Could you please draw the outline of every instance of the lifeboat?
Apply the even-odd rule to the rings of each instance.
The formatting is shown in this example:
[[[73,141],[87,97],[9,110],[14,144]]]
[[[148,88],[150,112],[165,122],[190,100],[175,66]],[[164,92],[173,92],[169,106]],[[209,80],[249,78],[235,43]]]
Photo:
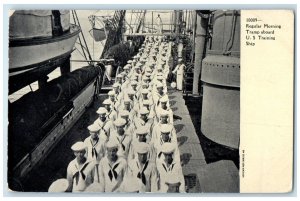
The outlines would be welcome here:
[[[11,93],[39,79],[39,76],[45,76],[66,60],[66,58],[69,58],[79,34],[81,30],[79,26],[70,24],[70,11],[66,10],[17,10],[10,16],[9,23],[9,61],[10,93]]]

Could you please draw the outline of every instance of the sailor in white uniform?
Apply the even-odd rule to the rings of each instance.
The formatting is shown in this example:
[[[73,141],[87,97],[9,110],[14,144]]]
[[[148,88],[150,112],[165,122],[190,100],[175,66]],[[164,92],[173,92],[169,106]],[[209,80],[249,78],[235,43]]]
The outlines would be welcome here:
[[[158,160],[157,161],[157,168],[159,176],[159,184],[160,190],[168,189],[168,178],[169,178],[175,175],[179,180],[180,183],[179,192],[185,192],[185,183],[181,165],[177,160],[174,160],[174,151],[176,147],[174,144],[170,143],[164,143],[161,150],[163,154],[163,156]]]
[[[134,133],[132,141],[129,152],[128,157],[128,161],[129,161],[135,158],[136,154],[136,150],[135,149],[138,143],[139,144],[140,142],[144,142],[148,144],[149,144],[150,147],[149,158],[151,161],[155,161],[156,157],[155,159],[154,153],[153,146],[154,148],[152,141],[151,142],[151,137],[149,133],[148,129],[146,126],[142,126],[138,128],[137,128]]]
[[[134,121],[135,127],[138,128],[142,126],[145,126],[147,129],[150,135],[150,137],[152,136],[152,132],[154,124],[154,119],[149,117],[149,113],[150,113],[148,109],[146,107],[142,107],[140,111],[139,112],[139,117],[136,117]]]
[[[152,140],[154,146],[154,150],[158,160],[159,158],[160,160],[162,153],[162,147],[164,143],[170,143],[174,145],[176,147],[174,156],[175,160],[180,162],[180,157],[179,150],[177,144],[177,142],[176,133],[175,136],[173,136],[171,134],[173,127],[170,125],[166,124],[162,124],[160,130],[160,134],[159,138],[155,141],[156,140]]]
[[[125,96],[123,100],[123,106],[122,104],[119,108],[119,112],[118,115],[120,118],[120,111],[125,110],[127,110],[129,113],[129,118],[132,122],[133,121],[136,115],[136,111],[132,109],[132,105],[133,105],[131,100],[127,97]]]
[[[107,150],[106,157],[102,158],[99,164],[100,180],[100,186],[99,192],[118,192],[123,181],[124,176],[127,170],[127,163],[125,159],[117,155],[119,144],[118,142],[113,139],[112,139],[107,142],[106,146]]]
[[[90,136],[88,137],[84,140],[84,144],[87,149],[86,156],[87,159],[91,161],[94,160],[97,162],[99,162],[104,155],[105,153],[105,141],[99,138],[99,134],[100,128],[97,124],[93,124],[89,126],[88,127],[88,131],[89,129]]]
[[[132,140],[132,134],[125,131],[125,126],[126,122],[123,118],[119,118],[114,121],[114,124],[116,128],[115,134],[113,135],[114,140],[118,142],[119,146],[118,153],[119,156],[124,158],[126,161],[127,159],[130,148]]]
[[[172,138],[175,138],[176,136],[176,131],[173,124],[170,123],[169,118],[169,112],[165,110],[162,110],[160,113],[160,118],[158,123],[155,123],[154,127],[153,125],[152,139],[156,141],[158,139],[159,139],[161,128],[162,125],[166,124],[171,126],[172,127],[171,134]]]
[[[94,182],[100,182],[100,177],[98,169],[98,166],[100,161],[105,155],[106,150],[105,145],[107,141],[106,140],[108,139],[103,140],[103,138],[100,138],[99,135],[100,128],[98,125],[94,124],[93,124],[88,127],[89,133],[90,131],[90,136],[85,139],[84,143],[87,148],[87,156],[86,156],[88,160],[96,162],[95,163],[94,178]]]
[[[102,104],[103,104],[103,105],[107,111],[107,118],[113,122],[117,117],[117,113],[112,107],[112,103],[110,99],[105,99]]]
[[[165,183],[167,185],[162,185],[162,187],[159,192],[164,193],[180,193],[180,190],[181,188],[183,191],[183,187],[182,189],[181,185],[185,185],[181,183],[181,177],[180,179],[176,173],[173,174],[169,174],[167,178],[166,176]],[[186,192],[184,191],[182,192],[181,193]]]
[[[113,90],[112,90],[108,92],[109,99],[111,100],[112,104],[112,108],[116,111],[117,111],[120,105],[120,99],[119,101],[116,97],[115,91]]]
[[[87,186],[89,186],[92,182],[93,184],[94,172],[95,165],[94,161],[90,161],[85,157],[86,149],[86,148],[83,142],[79,141],[80,142],[75,143],[71,148],[73,151],[76,158],[70,162],[67,168],[67,179],[69,183],[69,186],[68,191],[77,192],[81,192],[85,190]]]
[[[130,119],[129,118],[130,114],[129,111],[125,110],[123,110],[119,112],[120,119],[121,118],[122,118],[126,121],[124,129],[126,133],[133,134],[135,130],[135,128],[134,121],[133,121]]]
[[[107,115],[108,111],[103,107],[101,107],[97,110],[97,114],[100,116],[94,122],[94,124],[98,125],[100,129],[99,132],[99,136],[102,141],[107,141],[110,136],[112,130],[114,129],[112,121],[108,118],[107,119]]]
[[[185,68],[186,68],[184,64],[183,65],[183,61],[180,57],[180,59],[178,59],[178,64],[172,72],[173,74],[177,73],[176,84],[177,84],[177,88],[178,90],[182,90],[183,86],[183,79]]]
[[[169,121],[170,124],[173,124],[173,112],[169,105],[169,100],[167,96],[165,96],[161,98],[160,99],[158,106],[157,106],[155,111],[156,111],[157,122],[158,121],[159,121],[162,112],[163,113],[168,113]]]
[[[155,86],[152,92],[154,94],[152,95],[153,97],[154,102],[157,106],[159,103],[159,99],[163,97],[164,96],[168,96],[167,93],[167,88],[164,88],[163,84],[160,82],[159,82],[155,84],[156,88],[155,90]]]
[[[149,144],[143,142],[139,142],[135,148],[136,153],[137,157],[128,163],[128,177],[138,178],[140,182],[140,192],[157,192],[158,188],[158,183],[157,170],[154,163],[150,160],[149,159],[150,148]]]

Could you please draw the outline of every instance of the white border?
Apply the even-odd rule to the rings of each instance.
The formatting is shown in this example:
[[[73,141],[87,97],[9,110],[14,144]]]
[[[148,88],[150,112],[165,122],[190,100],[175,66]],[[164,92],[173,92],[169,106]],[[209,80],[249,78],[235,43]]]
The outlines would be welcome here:
[[[269,4],[274,2],[259,0],[246,1],[232,0],[228,0],[224,5],[224,1],[218,0],[203,1],[195,0],[186,0],[182,1],[168,0],[160,1],[162,0],[139,0],[141,1],[133,0],[110,0],[105,2],[98,0],[61,0],[54,3],[57,5],[61,4],[65,4],[58,7],[84,9],[95,8],[96,5],[102,4],[103,7],[120,8],[136,6],[141,8],[141,5],[157,8],[166,8],[166,6],[173,8],[177,7],[178,9],[187,8],[193,8],[197,7],[202,8],[219,8],[217,9],[228,8],[253,9],[270,7],[274,8],[285,7],[291,8],[291,5],[286,4],[297,4],[295,9],[298,9],[298,1],[294,0],[280,0],[275,2],[278,4]],[[33,8],[37,6],[37,4],[44,5],[48,8],[52,7],[54,2],[53,0],[43,0],[43,3],[39,0],[28,0],[25,2],[21,0],[1,0],[2,5],[0,9],[1,17],[1,31],[0,33],[2,38],[1,45],[3,48],[8,43],[4,43],[3,36],[8,33],[3,27],[4,19],[4,4],[10,4],[11,7],[18,8],[26,7]],[[244,196],[254,196],[256,197],[253,199],[265,200],[267,196],[273,196],[272,200],[281,199],[283,195],[285,199],[296,199],[298,189],[297,180],[294,184],[295,189],[293,194],[292,192],[287,198],[286,195],[278,194],[276,198],[274,194],[258,195],[263,197],[258,199],[257,195],[253,195],[249,194],[245,195],[231,194],[198,194],[195,196],[210,196],[205,199],[214,199],[231,200],[239,199],[242,197],[245,199],[252,199]],[[7,113],[7,107],[3,105],[7,103],[7,96],[6,91],[2,91],[1,96],[0,111],[3,115],[4,118]],[[103,197],[99,198],[95,197],[89,197],[88,200],[100,199],[121,200],[119,199],[132,200],[141,199],[138,197],[127,197],[123,198],[117,197]],[[3,168],[6,164],[3,157],[5,153],[6,146],[5,148],[1,142],[1,147],[4,154],[1,154],[0,161],[4,161],[1,166],[0,170],[1,178],[6,177],[6,173],[3,172]],[[0,71],[1,77],[4,78],[5,76],[4,70],[5,62],[7,62],[7,52],[4,51],[2,55],[1,54],[2,67]],[[194,197],[195,195],[188,194],[189,199],[195,200],[204,199],[202,198]],[[33,200],[42,199],[39,197],[29,198],[31,197],[20,198],[23,200]],[[81,197],[68,197],[67,199],[77,200],[81,200],[84,198],[80,196]],[[158,197],[143,197],[142,200],[158,199]],[[181,197],[169,197],[168,199],[176,200],[185,198]],[[1,181],[0,184],[1,193],[3,196],[3,184]],[[43,197],[42,200],[54,200],[50,197]],[[299,89],[297,85],[295,97],[298,101],[297,95]],[[3,131],[4,122],[0,120],[0,125]],[[299,21],[298,16],[296,16],[297,28]],[[198,3],[210,3],[202,6]],[[295,77],[298,77],[298,69],[296,73]],[[60,198],[56,197],[55,199],[65,199],[67,198]],[[11,199],[13,198],[4,197],[4,199]],[[296,145],[298,144],[298,138],[294,138],[297,140]],[[298,108],[296,104],[297,110],[295,116],[298,112]],[[295,153],[297,158],[298,160],[298,154]],[[6,81],[2,79],[3,84]],[[219,3],[223,5],[215,5]],[[298,124],[298,120],[294,123]],[[294,173],[298,173],[296,169]],[[296,174],[294,178],[298,178]],[[35,194],[35,196],[39,196],[39,194]],[[15,197],[12,199],[20,199]],[[159,199],[167,199],[163,197]],[[297,44],[295,48],[298,46],[298,39]],[[127,5],[124,5],[125,1]],[[150,2],[153,5],[149,5]],[[23,4],[21,5],[15,5],[17,4]],[[88,5],[93,3],[94,5]],[[135,4],[133,5],[129,5],[127,4]],[[228,5],[230,4],[236,4],[234,5]],[[3,135],[6,135],[4,131]],[[44,196],[41,193],[40,196]],[[297,59],[298,53],[296,57]]]

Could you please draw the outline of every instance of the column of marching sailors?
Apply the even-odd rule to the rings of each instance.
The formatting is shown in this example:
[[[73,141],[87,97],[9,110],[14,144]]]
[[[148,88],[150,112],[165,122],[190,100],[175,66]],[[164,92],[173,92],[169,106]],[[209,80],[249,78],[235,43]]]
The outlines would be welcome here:
[[[116,76],[116,80],[108,94],[108,98],[103,101],[102,105],[97,111],[99,117],[92,125],[88,126],[90,136],[85,139],[84,142],[77,142],[71,147],[76,158],[70,162],[67,171],[67,178],[68,184],[64,181],[53,183],[48,191],[57,191],[57,188],[64,186],[66,191],[81,192],[185,192],[185,184],[181,166],[176,134],[173,124],[173,113],[170,107],[167,91],[166,78],[169,73],[168,61],[171,55],[171,42],[165,42],[162,37],[156,36],[157,37],[149,36],[144,42],[137,55],[133,57],[123,69],[121,73]]]

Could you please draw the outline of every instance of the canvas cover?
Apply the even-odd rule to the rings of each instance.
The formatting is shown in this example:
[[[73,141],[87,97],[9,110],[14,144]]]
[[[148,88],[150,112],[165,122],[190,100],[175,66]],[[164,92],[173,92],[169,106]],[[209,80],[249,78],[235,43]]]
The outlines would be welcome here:
[[[9,20],[9,34],[10,38],[17,39],[25,38],[46,37],[52,37],[52,22],[53,18],[51,10],[16,10],[11,16]],[[70,26],[70,15],[69,10],[60,10],[61,18],[61,24],[64,32],[65,31],[69,30]]]

